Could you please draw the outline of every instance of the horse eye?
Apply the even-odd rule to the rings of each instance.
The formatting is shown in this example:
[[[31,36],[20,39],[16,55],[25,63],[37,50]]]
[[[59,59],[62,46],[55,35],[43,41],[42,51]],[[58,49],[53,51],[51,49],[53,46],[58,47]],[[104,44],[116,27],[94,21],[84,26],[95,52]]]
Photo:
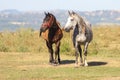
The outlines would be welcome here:
[[[74,19],[71,19],[72,22]]]

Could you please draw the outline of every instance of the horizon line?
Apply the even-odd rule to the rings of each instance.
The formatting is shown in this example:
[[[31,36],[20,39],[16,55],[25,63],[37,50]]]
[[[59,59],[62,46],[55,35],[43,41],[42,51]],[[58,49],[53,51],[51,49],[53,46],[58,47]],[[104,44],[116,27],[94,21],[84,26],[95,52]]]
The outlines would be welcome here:
[[[0,11],[4,11],[7,10],[5,11],[10,10],[14,10],[22,12],[27,12],[32,11],[36,12],[41,11],[49,11],[60,10],[69,11],[67,10],[72,11],[77,11],[86,12],[99,11],[120,11],[119,9],[105,9],[93,10],[77,10],[73,9],[75,10],[69,9],[46,9],[42,10],[44,9],[38,10],[25,10],[13,9],[4,9],[0,10]]]

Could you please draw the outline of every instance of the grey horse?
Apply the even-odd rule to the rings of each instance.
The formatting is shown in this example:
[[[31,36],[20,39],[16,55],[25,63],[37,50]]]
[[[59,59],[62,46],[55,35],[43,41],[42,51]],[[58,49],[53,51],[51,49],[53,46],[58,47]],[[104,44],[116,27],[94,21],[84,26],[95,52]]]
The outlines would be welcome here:
[[[85,21],[84,20],[83,18],[76,13],[72,11],[73,12],[69,12],[68,10],[69,15],[68,20],[64,28],[65,31],[68,32],[72,29],[73,29],[73,37],[72,35],[73,44],[75,48],[75,57],[76,55],[75,65],[77,68],[78,64],[78,56],[80,53],[80,63],[81,61],[80,65],[83,66],[88,66],[87,59],[86,60],[87,54],[87,50],[88,46],[91,41],[93,37],[92,29],[91,28],[91,24],[90,24]],[[84,45],[84,50],[83,48],[84,56],[84,60],[82,57],[82,50],[81,45]]]

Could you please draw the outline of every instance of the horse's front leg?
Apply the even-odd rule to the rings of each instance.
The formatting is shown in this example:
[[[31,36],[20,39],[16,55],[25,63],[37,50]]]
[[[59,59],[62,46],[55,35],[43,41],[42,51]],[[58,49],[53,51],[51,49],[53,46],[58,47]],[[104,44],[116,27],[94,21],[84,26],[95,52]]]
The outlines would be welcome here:
[[[79,47],[78,42],[76,42],[75,47],[75,54],[76,58],[75,63],[75,67],[78,67],[78,56],[79,52],[78,45]]]
[[[60,64],[60,52],[59,54],[60,50],[60,41],[56,42],[58,43],[54,43],[56,44],[55,55],[55,64],[58,64],[56,63]],[[58,60],[57,62],[57,58],[58,56]]]
[[[52,44],[46,41],[46,44],[48,48],[49,54],[49,63],[54,63],[53,52]]]
[[[80,56],[80,66],[83,66],[83,61],[82,54],[82,50],[80,45],[78,45],[78,48]]]
[[[87,52],[88,44],[90,43],[86,42],[84,48],[84,66],[88,66],[87,59]]]

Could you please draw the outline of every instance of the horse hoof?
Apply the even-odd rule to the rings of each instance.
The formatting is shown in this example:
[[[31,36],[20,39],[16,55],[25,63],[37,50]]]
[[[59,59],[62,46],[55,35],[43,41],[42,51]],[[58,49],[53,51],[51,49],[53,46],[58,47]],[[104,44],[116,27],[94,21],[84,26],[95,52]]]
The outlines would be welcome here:
[[[85,67],[89,66],[87,65],[89,64],[84,64]]]
[[[61,62],[58,62],[58,64],[61,64]]]
[[[82,64],[81,62],[80,66],[84,66],[83,62]]]
[[[49,65],[53,65],[55,63],[51,63],[50,61]]]
[[[54,64],[54,61],[49,61],[49,64],[52,65]]]
[[[54,63],[53,66],[58,66],[60,64],[58,63]]]
[[[53,64],[53,66],[57,66],[57,64]]]
[[[79,67],[78,64],[75,64],[75,68],[78,68]]]

